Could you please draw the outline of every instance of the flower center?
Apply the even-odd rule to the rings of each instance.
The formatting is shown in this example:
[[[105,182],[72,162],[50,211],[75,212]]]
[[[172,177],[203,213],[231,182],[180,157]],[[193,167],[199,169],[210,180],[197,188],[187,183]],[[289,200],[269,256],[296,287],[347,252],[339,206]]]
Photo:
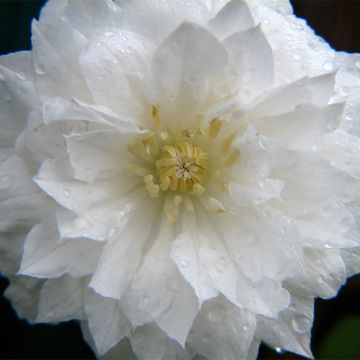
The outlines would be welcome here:
[[[161,157],[155,162],[161,190],[164,191],[168,190],[175,191],[197,193],[201,188],[206,173],[208,162],[208,155],[199,147],[187,142],[181,142],[174,145],[164,145],[161,149]]]
[[[231,179],[229,169],[238,162],[240,155],[239,149],[233,149],[233,142],[236,136],[236,131],[222,130],[223,121],[216,117],[208,122],[207,126],[194,129],[184,129],[178,132],[168,132],[160,120],[158,108],[153,105],[151,116],[155,129],[127,146],[129,150],[135,156],[134,161],[128,165],[128,169],[143,179],[145,191],[153,198],[159,198],[163,203],[163,210],[169,222],[174,223],[177,219],[181,208],[185,211],[193,212],[197,203],[206,209],[215,213],[227,211],[220,201],[211,195],[221,192],[227,192],[227,184]]]

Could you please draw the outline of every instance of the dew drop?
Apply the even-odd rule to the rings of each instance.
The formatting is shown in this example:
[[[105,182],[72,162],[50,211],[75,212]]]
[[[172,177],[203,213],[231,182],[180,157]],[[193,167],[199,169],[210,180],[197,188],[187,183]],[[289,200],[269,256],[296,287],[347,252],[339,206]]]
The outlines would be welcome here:
[[[183,268],[184,268],[188,267],[189,263],[190,262],[186,259],[182,259],[180,262],[180,266]]]
[[[339,89],[340,94],[346,96],[349,94],[349,90],[348,86],[341,86]]]
[[[309,328],[310,323],[309,319],[304,316],[298,316],[291,320],[291,322],[292,326],[296,332],[301,333],[305,333]]]
[[[280,347],[275,347],[275,351],[280,354],[281,353],[283,352],[282,348]]]
[[[334,67],[333,63],[329,62],[325,62],[323,66],[324,70],[328,71],[332,71],[334,68]]]
[[[265,25],[269,25],[270,21],[269,19],[264,19],[263,22]]]
[[[19,80],[23,81],[26,80],[25,76],[21,73],[17,73],[16,76]]]
[[[110,37],[114,36],[114,31],[110,30],[108,30],[104,32],[104,34],[106,37]]]
[[[224,257],[220,257],[216,263],[216,265],[215,266],[218,271],[218,272],[222,273],[226,270],[227,266],[227,259]]]
[[[224,322],[224,318],[222,313],[219,311],[215,310],[211,310],[208,314],[208,320],[215,324],[220,324]]]
[[[64,189],[63,192],[64,196],[68,198],[70,198],[70,190],[68,189]]]
[[[249,330],[249,326],[245,325],[242,326],[242,327],[244,331],[248,331]]]
[[[149,303],[149,297],[146,295],[142,297],[139,303],[139,308],[142,310],[146,308]]]
[[[0,189],[5,189],[9,187],[11,185],[12,181],[12,177],[9,175],[4,175],[0,177]]]

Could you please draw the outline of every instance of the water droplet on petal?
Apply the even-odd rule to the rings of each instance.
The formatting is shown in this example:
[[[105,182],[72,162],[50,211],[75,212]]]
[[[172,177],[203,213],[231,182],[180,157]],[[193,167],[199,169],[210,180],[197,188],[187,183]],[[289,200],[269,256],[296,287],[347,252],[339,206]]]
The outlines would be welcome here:
[[[25,76],[21,73],[17,73],[16,76],[19,80],[23,81],[26,80]]]
[[[283,352],[282,348],[280,347],[275,347],[275,351],[280,354],[281,353]]]
[[[324,70],[328,71],[332,71],[334,68],[334,67],[333,63],[329,62],[325,62],[323,66]]]
[[[300,333],[304,333],[308,331],[310,324],[310,320],[304,316],[298,316],[291,320],[291,322],[292,326],[296,332]]]
[[[218,272],[222,273],[226,270],[227,266],[227,259],[224,257],[220,257],[216,263],[215,266],[218,271]]]
[[[224,317],[221,311],[219,311],[216,309],[214,310],[209,311],[208,315],[208,319],[213,323],[216,324],[220,324],[224,322]]]
[[[70,190],[68,189],[63,189],[63,193],[65,197],[70,198]]]
[[[347,86],[341,86],[339,89],[340,94],[346,96],[349,94],[349,87]]]
[[[184,268],[188,267],[189,263],[190,262],[186,259],[182,259],[180,262],[180,267]]]
[[[0,189],[5,189],[9,187],[11,185],[12,181],[12,177],[9,175],[4,175],[0,177]]]
[[[249,326],[245,325],[242,326],[242,327],[244,331],[248,331],[249,330]]]
[[[139,303],[139,308],[142,310],[146,308],[149,303],[149,297],[146,295],[142,297]]]

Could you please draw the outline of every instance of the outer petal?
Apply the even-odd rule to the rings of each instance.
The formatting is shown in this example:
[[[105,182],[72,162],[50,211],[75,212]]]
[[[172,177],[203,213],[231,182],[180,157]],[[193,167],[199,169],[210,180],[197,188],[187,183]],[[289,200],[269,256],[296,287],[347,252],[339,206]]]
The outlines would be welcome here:
[[[29,277],[23,276],[18,276],[14,277],[10,276],[10,284],[4,293],[4,296],[9,299],[11,303],[14,307],[17,313],[20,318],[26,319],[31,322],[35,322],[38,313],[39,295],[41,287],[43,284],[43,280],[40,280]]]
[[[85,312],[88,323],[89,329],[95,342],[96,348],[99,355],[102,355],[116,345],[119,341],[130,333],[131,327],[126,317],[121,308],[119,301],[100,296],[88,289],[84,300],[85,304]]]
[[[240,103],[247,103],[251,101],[257,96],[273,85],[273,56],[272,51],[264,35],[259,26],[245,31],[234,33],[223,41],[223,43],[229,55],[229,67],[232,72],[236,72],[238,76],[237,90],[239,91],[238,96]]]
[[[0,57],[0,103],[1,107],[0,118],[0,125],[1,129],[0,140],[1,148],[13,146],[18,135],[25,127],[29,111],[34,108],[39,104],[33,83],[33,71],[31,65],[31,58],[30,52],[20,52]]]
[[[288,280],[286,283],[286,287],[290,290],[292,294],[296,294],[299,296],[319,296],[323,298],[327,298],[335,296],[340,286],[344,284],[346,279],[346,269],[339,250],[335,249],[325,249],[327,250],[311,249],[304,249],[304,274],[300,275]]]
[[[340,122],[341,114],[343,110],[343,104],[334,104],[323,108],[303,107],[298,107],[293,113],[285,114],[280,116],[264,118],[253,122],[259,132],[278,141],[291,149],[309,150],[314,148],[320,141],[323,136],[337,128]]]
[[[40,295],[39,310],[37,322],[57,322],[75,319],[81,319],[84,317],[83,310],[83,300],[85,285],[84,278],[73,278],[66,275],[58,279],[51,280],[47,280],[42,287]]]
[[[262,339],[268,344],[275,348],[283,348],[287,350],[301,355],[306,357],[313,358],[310,348],[311,327],[313,320],[313,306],[314,300],[311,298],[304,298],[293,296],[292,301],[289,308],[280,313],[278,319],[269,319],[262,317],[257,317],[257,327],[256,336]]]
[[[247,311],[238,309],[220,298],[205,303],[195,322],[189,340],[189,344],[194,350],[210,359],[221,359],[234,360],[247,358],[248,351],[254,335],[256,324],[256,319],[254,315]]]
[[[35,226],[28,235],[24,247],[24,252],[19,273],[41,278],[51,278],[58,277],[66,273],[75,276],[82,276],[92,273],[99,258],[102,246],[99,244],[90,240],[80,239],[59,243],[59,234],[55,225],[49,222],[44,222]]]
[[[43,196],[32,180],[25,162],[17,156],[13,156],[4,162],[0,169],[0,211],[1,221],[8,221],[14,224],[26,224],[33,225],[43,218],[53,208],[53,204]]]
[[[250,11],[245,1],[241,0],[231,0],[221,9],[213,19],[208,22],[207,26],[217,37],[222,39],[236,32],[245,30],[255,25]]]
[[[157,324],[170,338],[175,340],[185,348],[185,342],[194,320],[200,308],[198,299],[190,285],[182,278],[179,282],[179,287],[178,292],[173,302],[165,314],[163,314],[156,321]]]
[[[91,96],[84,80],[81,76],[80,68],[78,60],[80,50],[86,43],[86,38],[80,33],[70,28],[60,28],[49,24],[45,25],[34,21],[32,24],[33,61],[36,74],[36,85],[40,95],[43,99],[60,96],[65,99],[69,99],[75,97],[87,101],[91,101]],[[69,51],[69,46],[71,46],[72,51]]]
[[[187,360],[191,359],[190,355],[175,341],[169,338],[166,333],[165,333],[154,324],[150,324],[138,328],[131,334],[130,339],[133,350],[139,360],[167,360],[173,358],[181,360]]]

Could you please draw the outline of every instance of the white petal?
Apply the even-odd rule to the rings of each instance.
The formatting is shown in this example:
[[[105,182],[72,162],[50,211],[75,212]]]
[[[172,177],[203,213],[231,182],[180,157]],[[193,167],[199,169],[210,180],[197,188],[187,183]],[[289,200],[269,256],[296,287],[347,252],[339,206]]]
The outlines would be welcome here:
[[[9,299],[12,305],[15,309],[17,313],[18,317],[25,319],[31,322],[35,322],[38,312],[39,296],[43,281],[29,277],[23,276],[10,276],[10,284],[4,292],[4,296]]]
[[[304,251],[304,274],[294,277],[286,282],[287,286],[293,294],[297,294],[300,296],[319,296],[323,298],[327,298],[335,296],[341,285],[343,285],[346,279],[346,269],[339,250],[335,249],[327,249],[323,250],[306,248]]]
[[[83,307],[84,285],[84,280],[81,278],[74,278],[67,276],[62,276],[61,278],[52,280],[47,280],[42,287],[40,295],[39,310],[37,320],[37,322],[57,322],[83,318]]]
[[[152,209],[153,213],[149,213],[152,202],[146,201],[138,204],[138,208],[123,230],[114,234],[107,243],[91,280],[90,285],[95,291],[104,296],[120,299],[133,277],[142,259],[142,249],[148,239],[153,226],[157,226],[156,218],[158,209]]]
[[[0,222],[0,259],[1,273],[6,276],[16,273],[18,271],[22,255],[24,243],[26,236],[29,231],[29,226],[22,226],[17,223],[9,225],[9,223],[5,221],[6,222]]]
[[[257,96],[273,85],[273,56],[271,48],[259,26],[245,31],[238,32],[225,39],[223,43],[229,55],[229,68],[238,75],[238,80],[237,87],[239,92],[237,97],[241,103],[247,103],[251,101]]]
[[[98,354],[101,355],[105,353],[117,344],[119,341],[130,333],[131,327],[126,317],[121,308],[119,301],[100,296],[90,290],[87,290],[84,300],[85,304],[85,312],[88,322],[89,329],[95,342]]]
[[[353,248],[349,250],[346,249],[341,251],[341,255],[344,263],[346,267],[346,276],[349,277],[356,274],[360,272],[360,249],[358,246],[357,248]]]
[[[166,313],[161,315],[156,321],[157,325],[167,334],[167,336],[175,340],[185,348],[185,342],[191,327],[200,307],[198,299],[194,292],[193,288],[183,279],[180,280],[178,290],[173,302],[170,306]]]
[[[313,358],[310,348],[310,344],[311,328],[313,320],[313,306],[314,300],[311,298],[305,298],[293,296],[292,301],[289,308],[280,313],[278,319],[270,319],[263,317],[258,317],[258,323],[256,336],[261,339],[274,348],[281,348],[296,353],[305,357]]]
[[[121,231],[126,224],[128,220],[133,214],[138,205],[139,200],[144,196],[143,187],[135,191],[131,191],[125,195],[118,194],[114,199],[106,199],[100,204],[93,206],[88,209],[80,216],[70,211],[63,209],[58,210],[56,214],[57,223],[61,238],[75,238],[84,237],[100,241],[108,240],[112,233]]]
[[[59,234],[54,224],[45,222],[34,226],[28,235],[24,247],[24,252],[19,273],[41,278],[51,278],[58,277],[66,273],[75,276],[82,276],[92,273],[99,258],[102,246],[98,243],[88,240],[83,239],[71,240],[59,243]]]
[[[0,135],[0,147],[3,148],[9,146],[13,146],[18,135],[24,128],[26,124],[28,113],[39,104],[33,83],[33,71],[31,65],[31,56],[29,52],[20,52],[0,57],[0,102],[1,106],[0,119],[1,134]]]
[[[51,202],[43,196],[32,180],[26,164],[19,156],[13,156],[6,160],[2,165],[0,169],[0,213],[2,221],[8,221],[16,223],[21,223],[33,225],[39,221],[51,210],[53,206]]]
[[[339,129],[335,131],[326,135],[323,139],[323,141],[320,147],[324,156],[333,164],[338,168],[349,173],[359,179],[360,177],[360,153],[358,150],[360,147],[360,138],[351,134],[345,132]]]
[[[335,72],[311,78],[303,78],[294,82],[272,89],[255,99],[255,101],[248,105],[247,109],[241,109],[238,114],[243,114],[243,117],[241,121],[248,121],[259,118],[279,115],[292,112],[298,105],[305,104],[312,104],[320,107],[328,104],[334,91]]]
[[[121,178],[117,177],[110,179],[100,180],[90,184],[80,181],[74,180],[73,170],[67,157],[62,156],[54,160],[48,160],[44,162],[34,180],[45,192],[56,200],[59,204],[72,211],[78,214],[83,214],[87,212],[89,208],[97,204],[116,199],[123,194],[131,190],[129,183],[132,179],[132,177]]]
[[[239,0],[231,0],[217,13],[216,17],[208,22],[207,26],[216,36],[220,38],[224,38],[236,32],[244,30],[254,26],[254,22],[250,11],[245,1]]]
[[[91,101],[91,96],[84,80],[81,75],[78,59],[80,49],[86,44],[87,40],[83,35],[75,30],[68,28],[58,27],[48,24],[44,25],[35,21],[32,24],[32,30],[33,60],[35,72],[37,73],[37,88],[42,98],[44,98],[60,96],[65,99],[71,99],[73,96],[86,101]],[[68,51],[70,46],[73,51]]]
[[[274,117],[268,117],[255,121],[254,124],[257,128],[259,132],[276,140],[292,149],[305,149],[309,150],[316,146],[324,135],[336,129],[340,121],[340,117],[343,110],[343,104],[334,104],[323,108],[303,107],[299,107],[292,113]]]
[[[218,298],[205,303],[200,313],[196,319],[189,339],[189,345],[202,355],[210,359],[225,359],[230,360],[247,359],[247,354],[254,335],[256,324],[256,319],[253,314],[245,310],[241,310],[221,299],[222,298]]]
[[[146,108],[142,100],[145,94],[144,77],[148,71],[150,54],[150,50],[146,40],[135,33],[116,28],[107,28],[91,41],[81,52],[79,61],[81,65],[82,73],[88,85],[94,100],[96,104],[105,106],[115,111],[119,114],[136,115],[143,115]],[[140,80],[143,85],[140,87],[136,85]],[[138,82],[132,80],[133,76]]]
[[[190,360],[191,356],[175,341],[169,338],[163,331],[153,324],[149,324],[138,328],[130,335],[130,339],[133,350],[139,360],[167,360],[174,358],[181,360]]]
[[[71,164],[75,171],[75,178],[84,181],[91,183],[96,179],[102,179],[111,177],[119,174],[124,171],[128,172],[127,166],[131,161],[130,153],[127,149],[127,145],[131,140],[131,134],[116,132],[108,130],[101,130],[79,135],[70,135],[67,139],[67,148]]]
[[[172,240],[174,236],[172,227],[165,217],[162,221],[158,234],[154,238],[152,247],[146,254],[144,260],[134,275],[130,285],[121,300],[122,306],[129,319],[134,326],[140,326],[150,322],[156,319],[168,310],[177,295],[178,287],[178,283],[182,280],[175,265],[171,260],[169,254]]]
[[[168,37],[160,47],[154,56],[152,64],[152,76],[153,88],[157,90],[156,101],[160,108],[171,109],[172,114],[182,121],[181,126],[186,126],[186,121],[190,121],[188,117],[195,114],[206,94],[207,88],[207,79],[220,71],[227,64],[227,57],[226,50],[216,38],[205,29],[190,23],[183,23]],[[206,63],[202,59],[207,59]],[[168,126],[174,126],[169,123]]]
[[[234,200],[241,206],[248,206],[260,204],[268,201],[274,198],[278,198],[280,195],[284,185],[283,181],[267,178],[269,179],[259,179],[259,181],[254,181],[251,183],[235,183],[233,182],[229,184],[229,193]]]
[[[62,26],[76,29],[83,33],[86,37],[90,37],[99,30],[107,27],[118,26],[121,20],[122,13],[116,4],[112,0],[98,1],[77,0],[75,1],[66,1],[68,2],[57,1],[47,2],[42,9],[40,16],[40,22],[46,24]]]
[[[171,251],[170,252],[170,256],[179,269],[180,272],[193,288],[198,298],[200,303],[217,295],[219,293],[212,288],[208,274],[203,269],[197,254],[197,248],[198,238],[202,235],[196,231],[196,225],[193,224],[193,220],[188,215],[185,220],[183,228],[188,230],[187,231],[178,235],[173,242]]]

